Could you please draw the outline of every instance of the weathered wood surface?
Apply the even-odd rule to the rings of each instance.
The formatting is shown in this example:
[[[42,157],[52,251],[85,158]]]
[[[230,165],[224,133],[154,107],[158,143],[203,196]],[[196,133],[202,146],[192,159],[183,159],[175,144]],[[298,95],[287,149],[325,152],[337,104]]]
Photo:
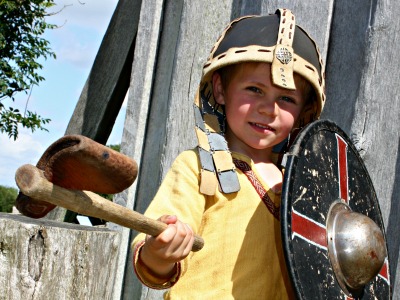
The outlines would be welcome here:
[[[398,183],[400,179],[400,145],[399,141],[400,91],[399,79],[400,75],[400,68],[397,57],[400,50],[399,40],[400,36],[400,1],[352,1],[340,0],[335,2],[335,12],[332,22],[332,28],[327,68],[327,91],[328,101],[323,117],[331,119],[343,127],[357,147],[363,158],[376,190],[386,229],[390,263],[391,283],[393,287],[393,299],[400,299],[400,274],[398,270],[400,243],[399,233],[400,223],[400,189]]]
[[[126,114],[130,116],[126,118],[121,146],[121,151],[125,154],[133,158],[140,165],[143,152],[143,145],[146,134],[146,124],[148,120],[151,92],[151,88],[154,81],[154,74],[155,60],[157,55],[161,25],[163,1],[158,0],[156,1],[143,1],[140,11],[140,16],[133,61],[127,108]],[[126,283],[126,290],[124,290],[125,278],[126,276],[130,278],[134,277],[132,266],[132,257],[129,251],[130,238],[131,232],[125,228],[120,228],[122,236],[119,256],[118,269],[115,285],[113,299],[117,300],[125,297],[132,300],[131,289],[141,291],[140,285],[132,279]],[[116,202],[133,210],[134,196],[136,192],[137,181],[129,189],[114,198]],[[142,166],[142,170],[148,168]]]
[[[119,240],[119,233],[108,229],[82,226],[45,220],[36,220],[17,215],[0,213],[0,300],[12,300],[31,299],[36,300],[61,299],[85,299],[89,300],[96,299],[111,299],[113,290],[113,282],[115,277]]]

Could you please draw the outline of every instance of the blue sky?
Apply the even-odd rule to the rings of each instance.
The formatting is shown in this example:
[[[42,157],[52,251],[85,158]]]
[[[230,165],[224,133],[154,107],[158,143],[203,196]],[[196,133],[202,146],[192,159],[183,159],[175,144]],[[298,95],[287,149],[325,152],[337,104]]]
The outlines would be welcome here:
[[[20,128],[18,140],[9,139],[7,135],[0,133],[0,185],[16,187],[14,177],[16,169],[20,166],[27,163],[35,165],[42,154],[49,145],[64,135],[67,126],[89,73],[99,47],[115,8],[118,0],[55,0],[56,6],[51,9],[52,13],[61,10],[58,14],[48,18],[48,22],[61,27],[57,29],[47,31],[44,37],[50,41],[52,50],[56,53],[57,59],[49,59],[42,62],[43,68],[40,73],[46,80],[41,82],[39,86],[34,87],[28,102],[28,109],[37,113],[43,117],[52,119],[50,123],[45,126],[49,131],[37,131],[33,132]],[[124,119],[124,109],[121,111],[109,140],[108,144],[120,144]],[[23,112],[29,95],[20,94],[14,103],[7,100],[3,102],[6,106],[18,107]]]

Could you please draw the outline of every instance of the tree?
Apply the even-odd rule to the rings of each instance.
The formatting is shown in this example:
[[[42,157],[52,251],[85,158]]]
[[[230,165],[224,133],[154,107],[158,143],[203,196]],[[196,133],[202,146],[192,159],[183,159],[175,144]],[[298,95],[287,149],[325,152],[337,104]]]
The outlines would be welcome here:
[[[0,212],[6,212],[8,213],[12,212],[12,207],[14,206],[18,193],[17,189],[10,187],[0,186]]]
[[[45,79],[37,73],[43,66],[37,61],[40,58],[56,57],[54,52],[49,48],[49,41],[41,37],[47,29],[54,29],[56,25],[48,24],[45,19],[46,17],[52,15],[46,12],[51,7],[55,5],[54,0],[0,0],[0,132],[16,139],[18,135],[18,125],[31,129],[33,133],[37,129],[46,130],[43,125],[49,123],[50,119],[44,118],[34,112],[27,110],[22,114],[19,110],[12,107],[6,107],[3,102],[7,99],[15,100],[15,95],[20,92],[28,93],[32,88]]]

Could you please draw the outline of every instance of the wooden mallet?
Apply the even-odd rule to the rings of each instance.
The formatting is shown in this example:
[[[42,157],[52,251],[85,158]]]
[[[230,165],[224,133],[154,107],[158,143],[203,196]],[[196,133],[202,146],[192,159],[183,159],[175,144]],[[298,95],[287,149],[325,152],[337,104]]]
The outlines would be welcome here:
[[[42,171],[33,165],[26,164],[22,166],[16,171],[15,180],[21,192],[33,199],[44,201],[60,206],[83,215],[94,217],[115,223],[122,226],[153,236],[157,236],[166,229],[167,224],[161,222],[147,217],[139,213],[117,204],[102,197],[92,192],[66,189],[52,183],[45,178]],[[198,251],[203,247],[204,243],[203,239],[196,235],[193,243],[192,251]]]

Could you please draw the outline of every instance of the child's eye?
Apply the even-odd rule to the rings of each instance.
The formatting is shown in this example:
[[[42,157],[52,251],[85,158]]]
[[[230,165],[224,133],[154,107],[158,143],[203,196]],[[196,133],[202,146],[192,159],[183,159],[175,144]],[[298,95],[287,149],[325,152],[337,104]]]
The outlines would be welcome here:
[[[247,90],[251,91],[255,93],[261,93],[262,91],[258,88],[254,86],[250,86],[246,88],[248,89]]]
[[[281,99],[282,101],[292,103],[296,103],[296,102],[293,98],[285,96],[280,97],[280,101]]]

